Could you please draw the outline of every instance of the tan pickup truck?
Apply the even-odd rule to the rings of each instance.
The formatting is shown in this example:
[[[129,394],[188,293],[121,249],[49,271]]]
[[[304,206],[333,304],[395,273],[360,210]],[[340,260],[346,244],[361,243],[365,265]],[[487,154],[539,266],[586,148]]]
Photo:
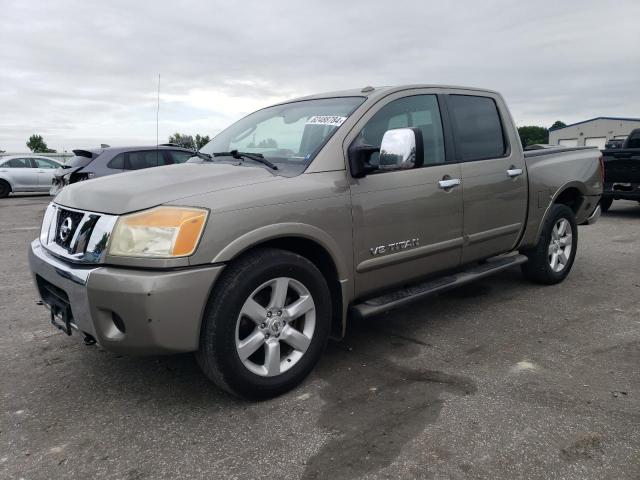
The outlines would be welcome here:
[[[301,98],[259,110],[228,127],[185,164],[91,180],[66,187],[47,208],[39,238],[29,246],[30,265],[40,297],[49,310],[51,322],[69,335],[75,330],[89,343],[97,342],[109,351],[131,354],[194,352],[205,374],[223,389],[246,397],[263,398],[283,393],[301,382],[317,362],[329,337],[340,338],[351,315],[370,316],[518,265],[529,279],[551,285],[566,278],[575,258],[579,225],[597,220],[603,180],[600,153],[596,148],[562,148],[523,152],[516,129],[502,97],[493,91],[447,86],[413,85],[344,91]]]

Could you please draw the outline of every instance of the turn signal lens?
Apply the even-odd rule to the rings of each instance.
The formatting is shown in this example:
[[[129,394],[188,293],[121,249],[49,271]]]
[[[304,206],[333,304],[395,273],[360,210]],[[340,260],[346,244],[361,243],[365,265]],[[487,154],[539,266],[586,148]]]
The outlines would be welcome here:
[[[109,254],[117,256],[148,257],[166,258],[187,256],[192,254],[196,249],[206,222],[208,211],[203,209],[184,207],[163,207],[154,208],[149,210],[120,217],[112,234]]]

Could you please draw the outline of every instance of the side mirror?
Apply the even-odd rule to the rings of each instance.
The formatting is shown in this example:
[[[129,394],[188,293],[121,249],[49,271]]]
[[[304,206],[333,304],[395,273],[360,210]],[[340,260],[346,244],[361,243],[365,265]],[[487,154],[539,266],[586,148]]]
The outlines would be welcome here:
[[[369,163],[372,154],[380,151],[380,149],[371,145],[354,143],[348,148],[348,156],[351,174],[354,178],[361,178],[378,169],[376,166]]]
[[[386,171],[409,169],[422,165],[424,153],[421,130],[417,128],[400,128],[386,131],[383,137],[380,149],[379,164],[378,169]]]

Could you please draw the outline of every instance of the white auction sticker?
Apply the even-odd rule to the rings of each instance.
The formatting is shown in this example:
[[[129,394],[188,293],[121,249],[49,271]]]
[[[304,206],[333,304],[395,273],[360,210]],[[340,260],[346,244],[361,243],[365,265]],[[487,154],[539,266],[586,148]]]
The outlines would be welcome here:
[[[312,116],[307,120],[306,125],[324,125],[339,126],[345,121],[347,117],[339,116]]]

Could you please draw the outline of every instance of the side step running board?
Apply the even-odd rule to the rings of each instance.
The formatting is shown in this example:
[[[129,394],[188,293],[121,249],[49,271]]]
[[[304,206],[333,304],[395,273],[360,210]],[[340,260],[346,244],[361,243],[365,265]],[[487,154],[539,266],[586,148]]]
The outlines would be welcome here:
[[[525,263],[528,258],[523,254],[511,254],[507,256],[494,257],[481,264],[477,264],[459,273],[411,285],[401,289],[372,298],[351,306],[351,313],[363,317],[375,315],[426,297],[475,281],[511,267]]]

